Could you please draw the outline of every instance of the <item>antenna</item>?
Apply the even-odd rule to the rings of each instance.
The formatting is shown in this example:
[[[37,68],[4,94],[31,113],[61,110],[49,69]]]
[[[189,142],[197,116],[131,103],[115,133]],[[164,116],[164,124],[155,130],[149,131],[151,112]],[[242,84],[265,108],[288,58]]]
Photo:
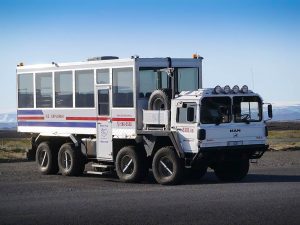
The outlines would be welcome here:
[[[254,76],[253,67],[251,67],[251,72],[252,86],[252,90],[254,90]]]

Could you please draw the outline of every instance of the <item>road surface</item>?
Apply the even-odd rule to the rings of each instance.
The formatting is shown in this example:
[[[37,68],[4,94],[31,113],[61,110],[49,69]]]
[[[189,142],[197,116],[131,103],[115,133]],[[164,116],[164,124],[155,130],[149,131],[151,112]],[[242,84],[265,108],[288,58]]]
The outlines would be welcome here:
[[[156,184],[152,175],[144,182],[139,184],[128,184],[119,182],[114,176],[101,177],[85,175],[81,177],[66,177],[59,175],[52,175],[44,176],[37,173],[35,162],[22,162],[0,163],[0,224],[147,224],[265,224],[295,224],[300,225],[300,152],[267,153],[260,163],[251,165],[249,174],[243,182],[233,183],[219,183],[212,170],[201,180],[186,180],[184,184],[176,186],[164,186]]]

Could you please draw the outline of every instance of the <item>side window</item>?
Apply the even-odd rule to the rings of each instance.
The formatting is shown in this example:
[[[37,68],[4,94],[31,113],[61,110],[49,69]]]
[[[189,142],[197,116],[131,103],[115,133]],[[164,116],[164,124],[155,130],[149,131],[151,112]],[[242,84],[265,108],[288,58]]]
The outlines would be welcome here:
[[[108,84],[110,83],[109,74],[109,69],[97,69],[96,72],[96,78],[97,84]]]
[[[55,72],[55,107],[59,108],[66,107],[68,108],[73,107],[73,96],[72,83],[73,85],[72,78],[72,72],[70,71],[66,71],[64,72]]]
[[[18,107],[21,108],[33,108],[34,106],[33,84],[33,74],[22,74],[18,75]]]
[[[52,80],[52,73],[38,73],[37,72],[35,82],[36,80],[36,107],[39,108],[49,108],[53,107],[53,103],[52,101],[53,97]]]
[[[85,107],[90,108],[94,107],[94,71],[92,70],[84,70],[80,71],[75,71],[75,94],[76,92],[75,99],[75,106],[78,107]]]
[[[133,107],[133,69],[131,68],[120,68],[116,69],[113,69],[113,107]]]
[[[179,92],[184,91],[198,90],[198,68],[178,68],[178,90]]]
[[[99,89],[98,92],[98,115],[108,115],[110,114],[109,107],[109,90],[107,89]]]
[[[193,103],[183,103],[183,107],[177,108],[177,112],[176,121],[178,123],[192,123],[196,121],[196,103],[192,102]]]

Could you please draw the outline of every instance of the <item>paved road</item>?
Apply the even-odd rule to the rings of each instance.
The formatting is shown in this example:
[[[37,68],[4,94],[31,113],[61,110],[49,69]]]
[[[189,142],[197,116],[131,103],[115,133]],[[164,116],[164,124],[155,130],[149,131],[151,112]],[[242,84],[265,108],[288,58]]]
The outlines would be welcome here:
[[[163,186],[156,184],[151,176],[148,180],[141,184],[125,184],[120,182],[113,176],[102,177],[86,175],[82,177],[65,177],[57,175],[45,176],[40,175],[36,172],[35,163],[31,162],[17,162],[13,163],[0,163],[0,224],[265,224],[300,224],[300,164],[286,164],[273,166],[269,164],[265,166],[251,166],[250,173],[244,181],[239,183],[220,183],[211,171],[200,181],[196,180],[187,180],[183,185],[175,186]]]

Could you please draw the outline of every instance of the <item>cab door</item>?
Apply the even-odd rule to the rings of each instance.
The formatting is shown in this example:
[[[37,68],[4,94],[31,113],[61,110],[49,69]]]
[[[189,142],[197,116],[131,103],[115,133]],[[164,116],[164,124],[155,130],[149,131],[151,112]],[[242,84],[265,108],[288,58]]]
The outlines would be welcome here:
[[[97,152],[96,150],[97,159],[107,160],[109,161],[113,159],[112,154],[112,129],[111,106],[111,86],[109,85],[104,85],[106,86],[101,86],[96,88],[97,98]]]
[[[197,104],[194,102],[185,102],[181,107],[177,107],[176,117],[175,128],[177,131],[181,146],[184,151],[184,152],[193,153],[197,153],[198,151],[198,145],[197,132],[198,128],[197,117]]]

